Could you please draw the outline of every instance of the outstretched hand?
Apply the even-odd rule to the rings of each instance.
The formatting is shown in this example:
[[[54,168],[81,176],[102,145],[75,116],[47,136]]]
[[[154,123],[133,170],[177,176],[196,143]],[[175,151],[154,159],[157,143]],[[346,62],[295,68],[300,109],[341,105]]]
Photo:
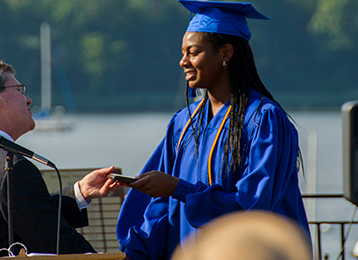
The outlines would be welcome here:
[[[111,192],[117,189],[122,186],[120,183],[116,182],[111,179],[106,177],[107,174],[114,171],[115,167],[112,166],[107,168],[98,169],[88,174],[79,181],[80,190],[85,199],[89,199],[103,197],[107,196]]]
[[[179,181],[179,179],[163,172],[157,171],[151,171],[142,174],[138,176],[138,180],[128,185],[132,188],[140,191],[154,198],[159,197],[163,197],[172,196],[174,192]]]

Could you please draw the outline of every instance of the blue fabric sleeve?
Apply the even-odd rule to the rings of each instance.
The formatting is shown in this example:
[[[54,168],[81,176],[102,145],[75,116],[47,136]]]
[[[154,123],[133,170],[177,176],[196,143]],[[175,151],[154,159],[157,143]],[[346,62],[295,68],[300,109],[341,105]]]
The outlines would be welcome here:
[[[149,206],[152,200],[149,196],[139,191],[132,189],[130,189],[119,213],[117,225],[117,237],[121,245],[120,249],[133,259],[150,259],[150,252],[152,245],[146,243],[151,241],[156,242],[155,239],[150,240],[149,238],[153,237],[152,230],[148,230],[148,221],[156,227],[163,226],[161,221],[165,221],[165,212],[164,215],[164,219],[158,221],[158,225],[155,225],[154,215],[149,214],[149,218],[146,214],[151,213],[151,208]],[[157,170],[160,166],[161,157],[164,141],[162,141],[153,154],[141,172],[145,172],[153,170]],[[165,203],[160,203],[153,209],[154,213],[160,213],[168,207]],[[157,214],[156,217],[161,218]],[[134,209],[135,214],[132,213]]]
[[[296,131],[287,118],[283,111],[269,104],[270,109],[266,109],[262,108],[260,112],[257,116],[252,117],[247,127],[249,138],[249,148],[244,164],[244,171],[241,179],[236,183],[237,193],[229,193],[223,190],[221,186],[216,184],[209,186],[199,182],[194,185],[185,181],[180,180],[173,196],[175,198],[185,203],[185,214],[189,222],[192,226],[197,228],[215,218],[227,213],[238,210],[260,209],[273,210],[280,201],[287,188],[288,183],[291,178],[287,175],[297,174],[296,165],[298,147]]]
[[[165,256],[166,241],[167,232],[166,232],[168,220],[168,197],[164,198],[158,198],[154,200],[149,204],[147,209],[143,215],[143,223],[139,226],[134,225],[129,229],[128,236],[126,241],[121,241],[121,246],[127,248],[123,251],[133,259],[162,259],[163,253]],[[132,214],[131,218],[135,217]]]
[[[117,237],[121,245],[120,249],[134,260],[155,259],[162,259],[165,254],[168,218],[168,197],[153,199],[147,195],[136,190],[130,189],[121,209],[117,224]],[[142,173],[154,170],[164,171],[165,168],[171,168],[171,162],[168,155],[172,153],[172,148],[168,146],[167,135],[157,148],[143,169]],[[174,116],[169,124],[168,129],[171,127]]]

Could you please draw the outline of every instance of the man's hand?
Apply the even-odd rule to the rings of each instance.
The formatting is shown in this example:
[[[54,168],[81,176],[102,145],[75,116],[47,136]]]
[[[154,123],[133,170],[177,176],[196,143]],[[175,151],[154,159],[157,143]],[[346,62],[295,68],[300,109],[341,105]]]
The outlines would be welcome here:
[[[157,171],[151,171],[142,174],[138,176],[138,180],[130,184],[129,183],[129,187],[140,191],[154,198],[159,197],[163,197],[172,196],[174,192],[179,181],[179,179],[163,172]]]
[[[111,167],[99,169],[87,174],[84,178],[79,181],[80,190],[85,199],[89,199],[103,197],[107,196],[109,192],[111,192],[122,186],[120,183],[116,182],[109,178],[105,178],[107,174],[114,171],[115,167],[111,165]]]

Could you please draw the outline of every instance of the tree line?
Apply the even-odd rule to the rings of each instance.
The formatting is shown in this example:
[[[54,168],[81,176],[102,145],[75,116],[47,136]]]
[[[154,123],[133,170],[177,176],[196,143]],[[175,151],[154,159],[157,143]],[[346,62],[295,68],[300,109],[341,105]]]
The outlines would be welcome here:
[[[47,21],[51,28],[52,75],[52,105],[64,105],[68,111],[84,113],[104,112],[109,113],[147,111],[166,111],[171,112],[183,106],[185,84],[182,70],[178,63],[181,56],[181,39],[190,18],[189,12],[175,0],[33,0],[2,0],[0,4],[0,13],[4,24],[0,32],[1,58],[16,68],[19,80],[29,86],[28,92],[33,100],[33,106],[40,106],[41,65],[40,50],[40,24]],[[274,0],[268,1],[252,0],[251,3],[261,12],[272,19],[268,20],[248,20],[252,34],[251,43],[259,73],[265,85],[286,109],[316,109],[339,108],[345,101],[358,99],[358,89],[355,85],[356,79],[357,60],[358,0]]]

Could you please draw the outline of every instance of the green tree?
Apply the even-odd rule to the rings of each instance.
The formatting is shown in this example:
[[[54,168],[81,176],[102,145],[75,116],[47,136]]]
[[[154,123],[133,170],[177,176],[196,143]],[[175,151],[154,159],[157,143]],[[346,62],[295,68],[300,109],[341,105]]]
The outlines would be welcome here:
[[[45,0],[2,0],[0,4],[0,14],[4,22],[0,35],[1,58],[14,65],[21,81],[29,85],[29,95],[34,99],[34,106],[40,106],[40,24],[45,21],[51,25],[53,101],[54,105],[66,105],[67,99],[63,89],[69,86],[79,112],[166,111],[174,110],[174,101],[177,93],[184,93],[185,86],[181,69],[178,64],[181,54],[181,39],[189,20],[189,12],[175,0]],[[270,21],[249,20],[249,25],[252,32],[251,44],[259,72],[265,84],[286,108],[310,107],[315,108],[338,107],[348,99],[358,98],[358,88],[355,87],[357,62],[357,20],[358,0],[274,0],[268,1],[252,0],[253,5],[264,14],[271,17]]]

